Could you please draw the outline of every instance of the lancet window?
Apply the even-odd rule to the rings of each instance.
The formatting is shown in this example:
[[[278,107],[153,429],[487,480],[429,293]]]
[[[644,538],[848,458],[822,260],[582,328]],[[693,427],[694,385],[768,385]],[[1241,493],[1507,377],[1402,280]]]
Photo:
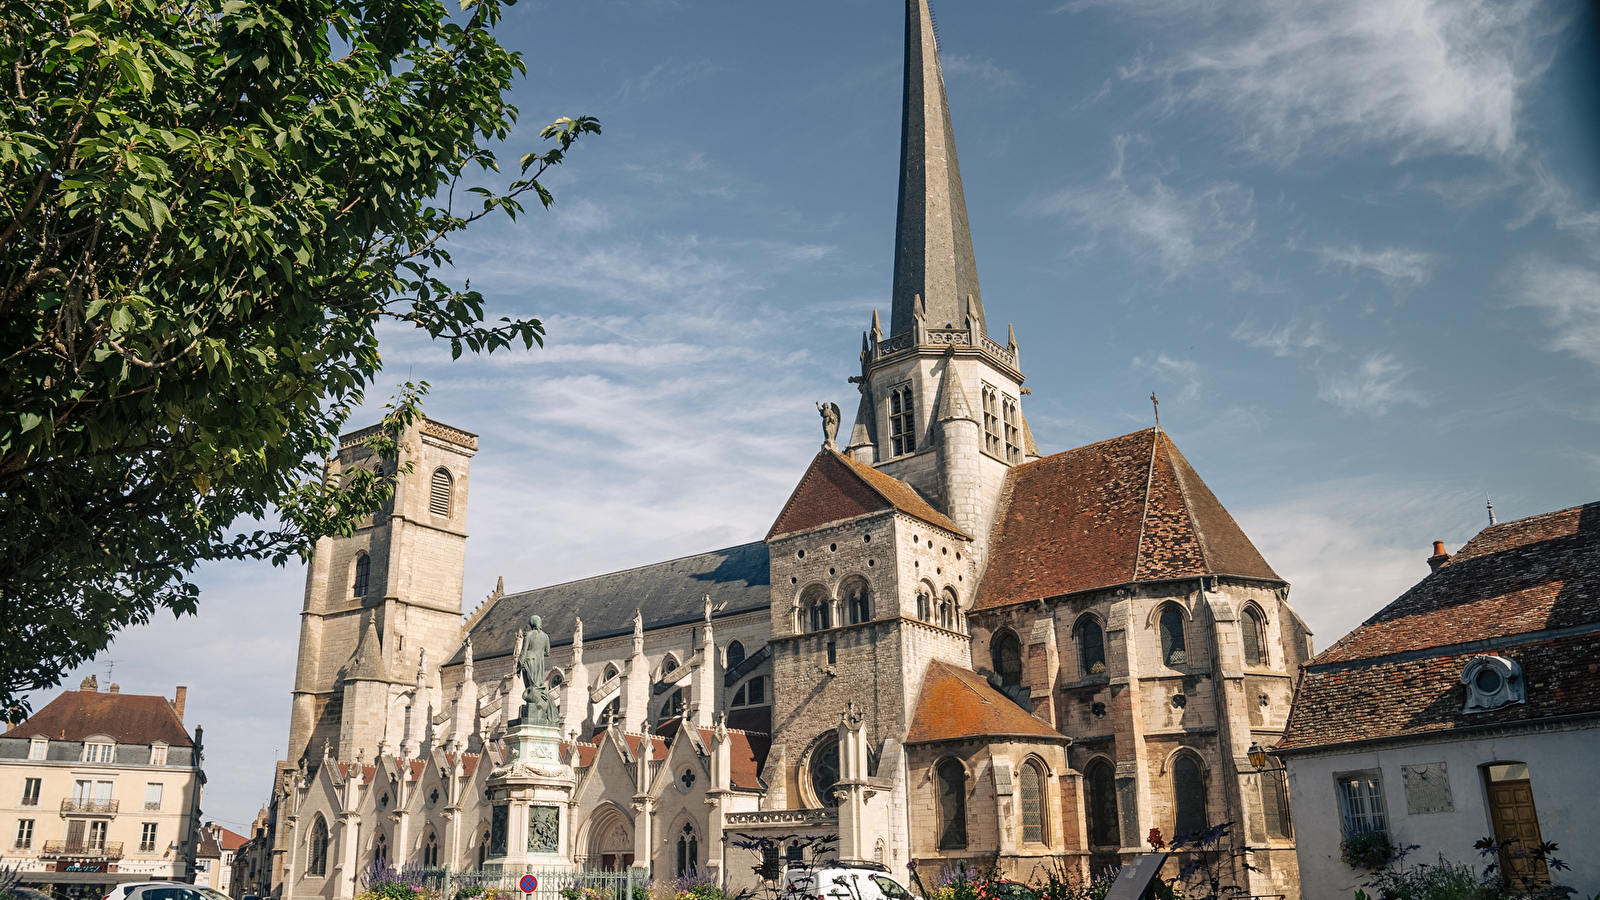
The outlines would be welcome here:
[[[890,430],[892,449],[892,454],[896,456],[912,453],[916,448],[915,423],[915,408],[911,386],[905,385],[890,390]]]

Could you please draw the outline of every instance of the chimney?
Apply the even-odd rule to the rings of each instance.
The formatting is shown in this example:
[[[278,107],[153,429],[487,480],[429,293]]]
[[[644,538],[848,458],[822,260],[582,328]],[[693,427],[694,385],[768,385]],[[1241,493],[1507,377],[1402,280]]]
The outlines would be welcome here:
[[[1451,560],[1451,555],[1446,551],[1444,542],[1440,541],[1434,541],[1433,544],[1434,555],[1427,560],[1431,570],[1435,572]]]
[[[184,715],[187,688],[184,686],[177,686],[175,697],[171,704],[180,722],[182,722]]]
[[[91,675],[82,680],[79,689],[80,692],[98,692],[97,676]]]
[[[108,693],[113,694],[120,694],[120,688],[119,684],[115,683],[111,683],[108,688]]]

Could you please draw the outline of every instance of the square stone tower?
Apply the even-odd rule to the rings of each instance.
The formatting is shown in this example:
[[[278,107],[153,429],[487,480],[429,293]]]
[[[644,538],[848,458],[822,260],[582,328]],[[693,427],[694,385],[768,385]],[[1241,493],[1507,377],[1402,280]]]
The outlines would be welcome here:
[[[339,759],[352,760],[359,749],[371,759],[381,745],[397,750],[403,737],[405,709],[391,700],[412,685],[424,654],[435,666],[455,652],[462,639],[461,604],[470,462],[477,450],[477,436],[424,417],[408,428],[398,442],[398,459],[382,459],[363,443],[380,426],[373,426],[341,436],[339,453],[329,468],[336,475],[360,468],[393,474],[409,462],[412,471],[398,475],[395,498],[347,537],[328,537],[318,542],[307,575],[287,759],[291,766],[304,756],[310,764],[320,760],[325,741]],[[438,707],[438,697],[429,697],[418,708]],[[347,703],[359,704],[363,709],[344,709]]]

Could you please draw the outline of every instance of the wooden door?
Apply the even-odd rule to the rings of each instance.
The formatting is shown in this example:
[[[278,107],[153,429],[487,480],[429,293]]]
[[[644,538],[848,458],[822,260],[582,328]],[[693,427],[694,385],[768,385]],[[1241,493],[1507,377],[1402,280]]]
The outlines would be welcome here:
[[[1542,841],[1529,779],[1494,782],[1489,783],[1489,798],[1495,839],[1503,848],[1501,855],[1502,868],[1514,888],[1527,889],[1546,886],[1550,883],[1548,868],[1543,860],[1528,858],[1517,858],[1511,855],[1518,851],[1529,851],[1539,846]]]

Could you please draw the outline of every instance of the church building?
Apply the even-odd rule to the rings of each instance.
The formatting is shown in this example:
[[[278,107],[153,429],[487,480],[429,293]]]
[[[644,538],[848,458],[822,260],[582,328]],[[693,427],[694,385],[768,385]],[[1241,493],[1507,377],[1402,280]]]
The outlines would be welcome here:
[[[288,753],[278,765],[269,813],[275,898],[348,898],[359,892],[358,873],[376,859],[473,870],[506,857],[503,810],[520,795],[495,781],[522,764],[508,744],[529,690],[558,700],[559,754],[545,766],[562,799],[529,814],[530,844],[578,869],[646,868],[657,879],[696,871],[754,887],[763,858],[747,846],[765,836],[784,856],[810,838],[832,837],[837,858],[881,863],[903,883],[961,860],[1026,881],[1061,866],[1081,877],[1148,851],[1154,831],[1169,842],[1223,823],[1255,868],[1232,878],[1250,894],[1300,897],[1288,801],[1281,775],[1251,766],[1249,748],[1279,741],[1311,639],[1281,580],[1160,426],[1047,456],[1037,446],[1024,415],[1024,370],[1017,335],[991,336],[978,277],[929,2],[906,0],[903,136],[890,313],[886,325],[874,310],[860,350],[859,403],[848,431],[832,403],[822,406],[826,439],[761,540],[554,586],[493,594],[463,617],[461,598],[469,477],[477,436],[428,419],[401,434],[397,460],[374,457],[359,431],[344,437],[333,470],[402,466],[395,500],[352,536],[321,540],[308,571]],[[524,685],[517,662],[533,616],[550,641],[543,685]]]

